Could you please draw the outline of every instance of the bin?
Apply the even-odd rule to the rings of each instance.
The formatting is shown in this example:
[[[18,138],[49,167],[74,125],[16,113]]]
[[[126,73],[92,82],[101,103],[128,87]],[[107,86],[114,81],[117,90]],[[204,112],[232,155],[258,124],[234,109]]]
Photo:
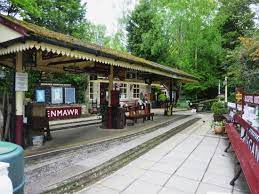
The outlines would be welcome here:
[[[25,181],[24,176],[24,151],[22,147],[18,145],[12,143],[0,141],[0,160],[1,162],[5,162],[10,164],[10,167],[8,168],[9,172],[9,176],[11,180],[12,181],[14,194],[23,194],[24,192],[24,185]]]

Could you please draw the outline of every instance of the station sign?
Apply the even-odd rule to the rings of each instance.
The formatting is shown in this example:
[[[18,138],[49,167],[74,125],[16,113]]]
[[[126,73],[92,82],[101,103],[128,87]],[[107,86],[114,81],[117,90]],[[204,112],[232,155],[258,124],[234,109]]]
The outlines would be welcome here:
[[[47,110],[47,116],[49,120],[65,119],[76,118],[80,117],[81,115],[82,109],[81,111],[81,106],[70,106],[66,107],[48,107]]]
[[[237,103],[241,103],[242,101],[243,96],[241,92],[237,92],[236,95],[236,101]]]

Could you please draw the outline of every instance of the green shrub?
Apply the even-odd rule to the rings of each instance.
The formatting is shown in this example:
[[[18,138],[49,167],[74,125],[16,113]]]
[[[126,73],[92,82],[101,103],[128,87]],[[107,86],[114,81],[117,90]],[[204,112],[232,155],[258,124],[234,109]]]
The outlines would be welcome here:
[[[227,108],[226,108],[224,103],[222,102],[214,102],[211,107],[211,111],[216,115],[221,115],[227,113]]]
[[[167,100],[167,96],[166,95],[162,93],[161,95],[160,93],[158,100],[161,102],[166,102]]]

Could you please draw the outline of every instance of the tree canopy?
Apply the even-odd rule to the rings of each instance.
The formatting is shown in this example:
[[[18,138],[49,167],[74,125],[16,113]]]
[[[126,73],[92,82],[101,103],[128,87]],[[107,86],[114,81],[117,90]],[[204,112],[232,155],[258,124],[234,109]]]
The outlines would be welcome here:
[[[234,49],[240,45],[240,41],[239,37],[243,36],[255,29],[253,20],[254,16],[249,6],[256,1],[248,0],[241,0],[231,1],[223,0],[219,1],[213,0],[198,0],[194,1],[184,0],[177,0],[173,1],[167,0],[140,0],[140,2],[130,15],[127,22],[128,40],[128,50],[134,54],[163,64],[182,69],[196,75],[201,79],[199,83],[186,84],[184,87],[185,92],[191,97],[196,95],[200,98],[211,98],[217,96],[217,87],[219,80],[222,80],[227,75],[228,67],[232,64],[226,64],[226,60],[227,52]]]
[[[121,28],[125,27],[127,32],[127,44],[125,41],[125,33],[122,29],[112,36],[107,36],[105,26],[91,24],[86,18],[87,4],[82,4],[80,0],[22,0],[2,0],[0,7],[0,12],[19,17],[25,20],[48,28],[63,33],[104,46],[113,48],[117,50],[129,51],[133,54],[158,63],[181,69],[195,75],[200,78],[200,82],[185,84],[183,88],[185,93],[191,98],[195,96],[199,98],[214,98],[217,94],[217,86],[219,80],[223,80],[224,76],[228,76],[231,90],[233,91],[236,86],[242,85],[246,86],[246,90],[253,92],[258,92],[258,29],[255,25],[255,14],[251,10],[251,4],[258,4],[258,0],[158,0],[140,0],[134,10],[128,15],[124,13],[120,22]],[[79,80],[80,83],[84,83],[85,77],[80,75],[73,75],[69,74],[67,79],[62,76],[58,80],[62,81],[71,80]]]

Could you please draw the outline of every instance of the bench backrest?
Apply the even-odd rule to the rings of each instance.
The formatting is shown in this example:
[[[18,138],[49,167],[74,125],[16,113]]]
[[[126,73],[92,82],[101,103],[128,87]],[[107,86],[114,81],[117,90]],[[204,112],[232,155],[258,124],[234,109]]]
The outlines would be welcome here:
[[[244,175],[247,181],[247,183],[252,194],[259,194],[259,139],[259,135],[258,130],[253,127],[241,117],[237,114],[235,114],[234,117],[234,123],[230,123],[226,124],[226,127],[227,133],[233,149],[239,161]],[[240,130],[237,129],[240,128]]]
[[[243,141],[248,147],[250,151],[253,155],[254,156],[257,163],[259,163],[259,131],[253,127],[247,122],[238,115],[236,114],[234,117],[234,119],[235,123],[239,125],[241,128],[241,137],[243,140]]]

